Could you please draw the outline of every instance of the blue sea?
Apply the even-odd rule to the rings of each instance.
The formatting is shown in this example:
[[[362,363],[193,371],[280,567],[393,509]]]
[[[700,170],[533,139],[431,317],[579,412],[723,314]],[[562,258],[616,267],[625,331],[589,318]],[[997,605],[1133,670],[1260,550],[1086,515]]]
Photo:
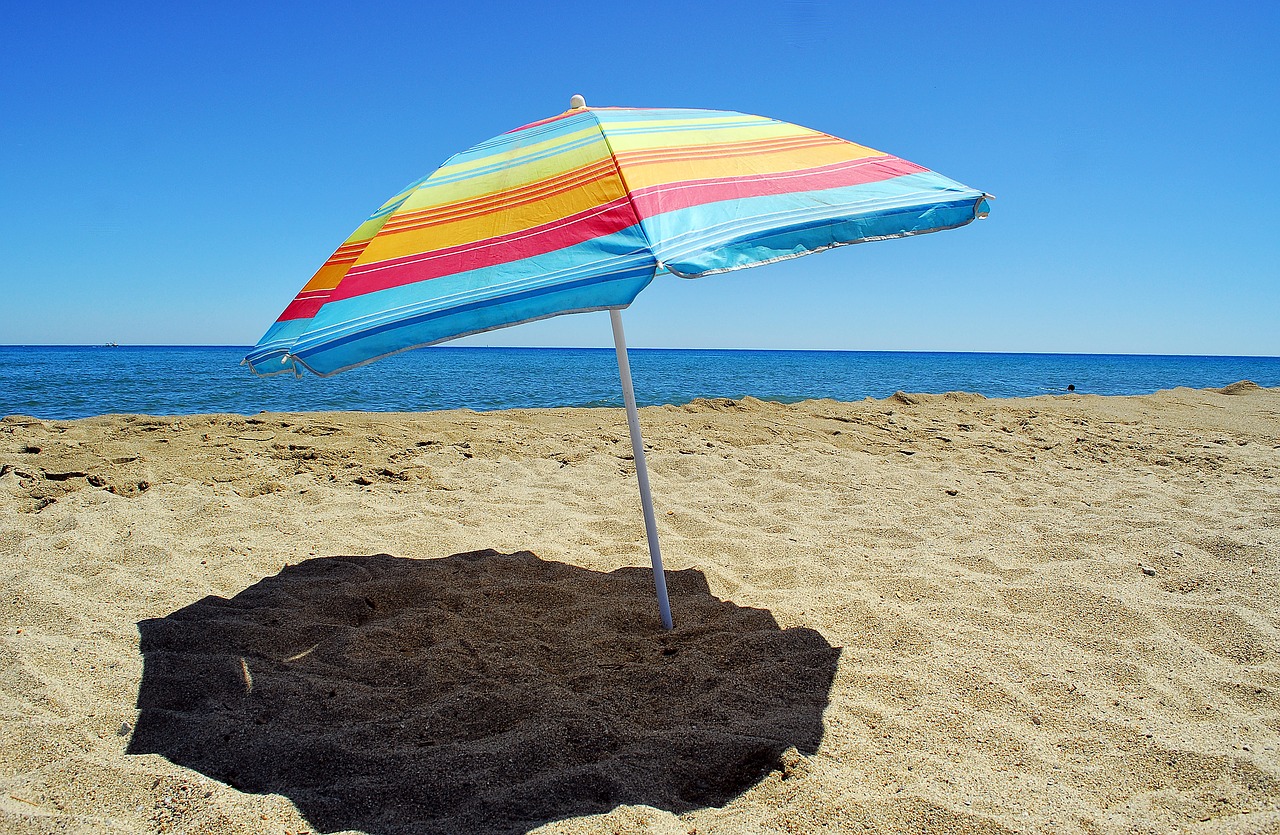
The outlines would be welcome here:
[[[480,410],[532,407],[622,405],[617,367],[613,349],[435,347],[408,352],[329,378],[279,376],[260,380],[239,364],[245,347],[85,346],[0,346],[0,415],[21,414],[47,419],[69,419],[108,413],[178,414],[348,410],[413,411],[461,408]],[[1265,387],[1280,386],[1280,358],[1050,354],[632,349],[630,353],[636,397],[641,405],[682,404],[699,397],[756,398],[785,402],[824,397],[847,401],[891,396],[895,391],[938,393],[959,390],[999,397],[1066,393],[1141,394],[1178,386],[1220,387],[1245,378]]]

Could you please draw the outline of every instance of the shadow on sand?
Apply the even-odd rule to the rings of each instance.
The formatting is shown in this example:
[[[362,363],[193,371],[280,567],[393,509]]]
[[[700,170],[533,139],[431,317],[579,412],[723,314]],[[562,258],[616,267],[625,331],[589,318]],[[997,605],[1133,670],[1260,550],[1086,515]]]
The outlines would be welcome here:
[[[822,716],[840,652],[807,627],[781,630],[770,614],[712,597],[701,571],[669,572],[677,629],[666,634],[657,623],[651,573],[636,567],[601,573],[541,559],[529,552],[480,551],[432,561],[379,556],[318,558],[294,565],[228,599],[210,597],[140,626],[144,669],[137,705],[141,711],[128,751],[160,755],[246,792],[283,794],[322,833],[353,828],[373,833],[443,832],[464,833],[521,832],[553,820],[639,803],[678,812],[724,804],[777,768],[785,748],[813,754],[823,735]]]

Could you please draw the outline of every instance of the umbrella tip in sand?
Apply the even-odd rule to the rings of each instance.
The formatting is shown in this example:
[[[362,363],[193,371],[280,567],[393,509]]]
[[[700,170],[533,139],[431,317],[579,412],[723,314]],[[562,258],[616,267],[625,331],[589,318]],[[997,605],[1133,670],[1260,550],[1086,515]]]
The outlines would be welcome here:
[[[582,95],[576,94],[571,97],[570,104],[570,109],[582,109],[586,107],[585,99]]]

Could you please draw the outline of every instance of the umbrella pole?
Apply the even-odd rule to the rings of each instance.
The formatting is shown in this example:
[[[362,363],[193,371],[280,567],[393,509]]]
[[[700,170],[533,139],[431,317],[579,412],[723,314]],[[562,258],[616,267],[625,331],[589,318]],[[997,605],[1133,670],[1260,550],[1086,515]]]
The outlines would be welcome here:
[[[673,626],[650,491],[649,482],[637,409],[634,394],[620,311],[616,309],[609,309],[610,316],[632,447],[643,512],[648,545],[654,572],[655,586],[664,627],[670,631]]]

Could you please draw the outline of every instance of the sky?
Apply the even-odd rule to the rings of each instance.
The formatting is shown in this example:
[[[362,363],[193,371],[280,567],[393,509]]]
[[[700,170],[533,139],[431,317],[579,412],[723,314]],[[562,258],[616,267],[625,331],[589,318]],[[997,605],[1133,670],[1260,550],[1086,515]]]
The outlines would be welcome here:
[[[1280,177],[1280,3],[1242,3],[790,2],[443,3],[9,3],[0,48],[0,344],[253,344],[337,245],[384,200],[458,151],[514,127],[564,111],[575,92],[594,105],[722,108],[783,119],[895,154],[994,195],[991,217],[955,231],[844,248],[765,267],[689,281],[661,275],[624,314],[629,344],[648,347],[1280,355],[1280,241],[1274,192]],[[566,316],[469,338],[458,344],[610,346],[608,316],[598,313]]]

